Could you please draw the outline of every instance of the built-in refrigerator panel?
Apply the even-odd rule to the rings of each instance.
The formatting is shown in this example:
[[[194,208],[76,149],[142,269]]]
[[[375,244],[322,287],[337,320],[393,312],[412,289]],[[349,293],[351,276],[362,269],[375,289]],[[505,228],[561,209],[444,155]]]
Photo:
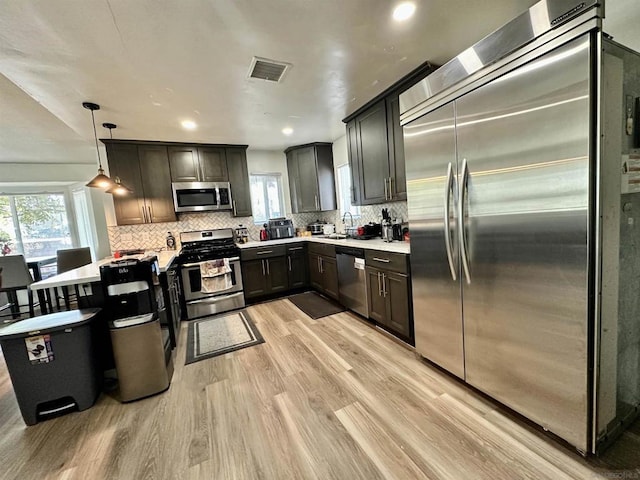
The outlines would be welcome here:
[[[407,196],[411,242],[411,262],[415,342],[417,351],[430,360],[458,376],[464,379],[464,365],[461,294],[459,281],[460,271],[457,225],[457,175],[458,169],[456,157],[454,107],[451,103],[404,126],[404,141],[407,182]]]
[[[600,321],[597,325],[596,337],[594,446],[596,450],[604,448],[624,430],[628,424],[636,418],[640,407],[640,297],[640,248],[636,219],[640,206],[640,145],[637,139],[639,133],[640,95],[640,54],[602,37],[600,67],[600,126],[601,130],[599,200],[602,225],[600,235],[601,247]]]
[[[553,432],[584,451],[588,449],[589,286],[590,170],[590,37],[586,35],[544,55],[456,100],[457,143],[461,188],[460,202],[464,228],[461,235],[463,272],[463,307],[466,381]]]

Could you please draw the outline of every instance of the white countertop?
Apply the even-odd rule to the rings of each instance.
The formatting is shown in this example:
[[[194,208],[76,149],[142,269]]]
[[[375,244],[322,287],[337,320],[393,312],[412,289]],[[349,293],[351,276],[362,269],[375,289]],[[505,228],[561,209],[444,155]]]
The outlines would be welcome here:
[[[31,290],[37,290],[72,285],[96,282],[100,282],[100,276],[99,267],[116,259],[112,258],[107,258],[48,278],[31,284]],[[178,253],[177,251],[163,251],[159,252],[147,252],[147,254],[157,254],[159,267],[161,272],[165,272],[174,260]],[[123,258],[141,258],[145,255],[134,255]]]
[[[385,242],[380,238],[367,240],[347,239],[332,239],[319,236],[312,236],[310,237],[296,237],[284,239],[272,240],[257,242],[259,241],[253,241],[243,244],[237,244],[241,249],[301,242],[310,242],[323,243],[337,245],[346,245],[361,248],[395,253],[410,254],[410,246],[409,242],[399,241]]]

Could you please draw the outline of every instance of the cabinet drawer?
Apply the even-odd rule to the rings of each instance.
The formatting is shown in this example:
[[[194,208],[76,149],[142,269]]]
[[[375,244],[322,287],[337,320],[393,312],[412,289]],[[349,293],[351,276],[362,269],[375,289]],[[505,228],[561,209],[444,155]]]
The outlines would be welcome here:
[[[241,260],[244,261],[259,259],[276,257],[281,256],[285,256],[286,252],[286,248],[285,245],[275,245],[271,246],[259,247],[254,248],[244,249],[241,250]]]
[[[368,266],[401,273],[408,273],[408,258],[406,254],[380,251],[367,249],[365,252],[365,261],[367,266]]]
[[[307,250],[306,243],[302,242],[298,243],[288,244],[286,246],[286,250],[287,254],[305,254]]]
[[[333,258],[335,258],[335,246],[331,244],[327,244],[321,243],[310,242],[308,248],[310,253],[313,253]]]

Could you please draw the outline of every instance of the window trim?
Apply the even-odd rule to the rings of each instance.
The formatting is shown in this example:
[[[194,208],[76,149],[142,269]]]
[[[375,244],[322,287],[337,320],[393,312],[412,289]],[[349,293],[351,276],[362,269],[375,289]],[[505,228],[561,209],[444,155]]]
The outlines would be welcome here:
[[[249,183],[251,187],[252,177],[274,177],[277,179],[278,191],[283,215],[286,215],[286,207],[283,183],[283,172],[249,172]],[[269,218],[259,220],[254,214],[253,217],[253,225],[261,225],[269,221]],[[264,190],[264,195],[263,199],[266,207],[268,204],[268,200],[266,190]],[[249,187],[252,206],[252,210],[255,211],[253,203],[253,195]],[[265,211],[268,217],[269,212]]]
[[[46,189],[25,187],[20,189],[14,189],[12,188],[7,191],[0,191],[0,196],[8,197],[14,229],[14,233],[16,237],[15,242],[16,249],[20,246],[20,250],[24,254],[24,244],[22,236],[21,223],[19,219],[15,202],[15,197],[24,196],[47,195],[58,195],[62,196],[69,234],[71,242],[71,248],[76,248],[79,244],[78,234],[76,227],[73,207],[68,189]]]
[[[340,218],[344,218],[346,212],[342,210],[344,202],[343,191],[343,186],[341,176],[341,169],[347,169],[348,175],[352,183],[351,171],[351,167],[349,163],[345,163],[336,167],[336,174],[338,197],[338,211]],[[351,189],[354,187],[351,184],[348,195],[348,200],[350,207],[349,212],[352,216],[354,220],[359,219],[362,217],[361,207],[357,205],[353,205],[352,202]],[[351,212],[355,208],[356,213]]]

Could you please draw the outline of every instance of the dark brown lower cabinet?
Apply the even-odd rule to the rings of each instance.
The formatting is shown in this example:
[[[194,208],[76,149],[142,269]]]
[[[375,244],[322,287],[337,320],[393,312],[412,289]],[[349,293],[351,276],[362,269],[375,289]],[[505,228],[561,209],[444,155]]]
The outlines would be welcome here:
[[[339,296],[338,289],[337,263],[335,258],[325,256],[310,252],[308,256],[309,260],[309,274],[310,284],[313,288],[326,295],[337,300]]]
[[[321,259],[321,264],[324,283],[324,293],[328,296],[337,300],[339,297],[337,263],[335,258],[327,257],[322,256]]]
[[[254,260],[250,261],[242,261],[241,265],[242,269],[242,274],[244,293],[245,298],[251,298],[266,295],[267,284],[264,277],[264,260]]]
[[[247,299],[269,295],[284,292],[288,289],[288,266],[286,257],[282,256],[246,261],[242,261],[242,271],[244,291],[244,295]]]
[[[412,324],[410,310],[410,302],[409,279],[408,275],[370,267],[366,267],[366,273],[368,296],[369,316],[373,320],[407,340],[412,340]]]
[[[305,288],[309,283],[307,250],[305,244],[296,244],[287,247],[287,253],[289,289]]]

